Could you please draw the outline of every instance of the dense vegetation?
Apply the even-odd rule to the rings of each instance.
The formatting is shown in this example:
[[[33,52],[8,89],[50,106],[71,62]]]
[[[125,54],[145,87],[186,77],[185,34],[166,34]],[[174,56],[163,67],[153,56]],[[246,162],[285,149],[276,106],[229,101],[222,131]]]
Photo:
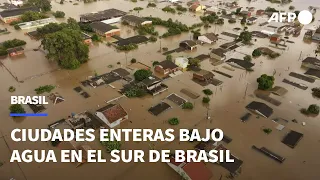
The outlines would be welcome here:
[[[137,86],[131,86],[129,89],[125,90],[124,94],[129,98],[138,97],[142,97],[148,93],[145,91],[146,90],[142,88]]]
[[[11,40],[8,40],[3,42],[1,46],[5,48],[6,49],[12,48],[25,45],[27,43],[23,40],[15,39]]]
[[[154,36],[158,36],[158,33],[153,26],[147,25],[143,25],[145,26],[139,26],[138,25],[137,30],[140,35],[144,35],[149,34]]]
[[[182,105],[182,109],[193,109],[194,107],[192,103],[190,102],[186,102]]]
[[[166,12],[173,13],[173,14],[177,12],[176,11],[175,9],[170,7],[171,6],[167,6],[163,8],[162,7],[162,11]]]
[[[220,18],[215,14],[211,14],[206,16],[202,16],[200,17],[201,21],[203,21],[205,23],[210,23],[211,24],[216,23],[216,21]]]
[[[179,119],[177,118],[172,118],[168,120],[168,123],[171,125],[178,125],[179,123]]]
[[[189,30],[188,26],[178,21],[172,22],[174,21],[170,18],[166,21],[159,18],[150,17],[146,17],[146,19],[151,20],[153,25],[158,25],[163,26],[169,28],[167,32],[162,35],[162,37],[166,38],[167,37],[180,34],[183,32],[188,32]]]
[[[38,94],[42,94],[46,92],[50,93],[54,88],[55,90],[55,86],[51,85],[44,85],[46,86],[41,86],[35,89],[35,92]]]
[[[203,92],[205,95],[212,95],[214,93],[209,89],[204,89]]]
[[[258,89],[263,90],[267,90],[272,88],[275,80],[274,76],[269,76],[265,74],[263,74],[257,79],[258,85]]]
[[[52,7],[51,4],[51,0],[28,0],[24,5],[25,7],[34,6],[35,6],[41,9],[41,11],[47,12],[45,11],[50,11]]]
[[[319,106],[315,104],[311,104],[307,109],[303,108],[299,111],[302,111],[300,112],[306,115],[318,115],[320,111],[320,107]]]
[[[121,148],[121,142],[115,140],[113,141],[100,141],[100,142],[105,148],[108,153],[110,153],[114,150],[120,150]]]
[[[144,9],[141,7],[136,7],[132,9],[135,11],[140,11]]]
[[[261,50],[257,49],[255,49],[252,53],[253,58],[254,57],[258,57],[262,55]]]
[[[79,25],[75,19],[69,18],[66,23],[57,24],[51,23],[43,28],[39,28],[36,30],[42,34],[40,35],[45,35],[41,43],[44,49],[48,51],[48,53],[46,57],[50,60],[56,61],[62,67],[68,69],[75,69],[79,67],[83,63],[87,62],[88,58],[89,49],[87,45],[83,43],[81,31]]]
[[[23,107],[21,106],[23,105],[18,104],[14,104],[9,107],[10,113],[25,113],[25,111]]]
[[[21,17],[21,20],[24,22],[26,22],[38,20],[48,18],[48,16],[44,15],[46,14],[30,11],[26,11],[28,12],[23,13]]]
[[[177,7],[176,5],[176,10],[182,12],[186,12],[188,9],[180,5],[178,5]]]
[[[248,62],[252,61],[252,57],[250,55],[246,55],[243,59],[246,61],[250,61]]]
[[[138,45],[136,44],[128,44],[130,45],[117,46],[116,48],[121,51],[129,51],[133,50],[138,49]]]
[[[137,81],[141,81],[147,78],[152,75],[152,72],[149,70],[143,69],[139,69],[141,70],[137,70],[134,74],[135,80]]]
[[[208,104],[210,102],[210,98],[208,97],[203,97],[202,101],[204,104]]]
[[[148,3],[147,7],[155,7],[158,6],[154,3]]]
[[[56,18],[64,18],[65,17],[65,13],[62,11],[57,11],[53,13],[53,16]]]
[[[252,33],[248,31],[245,31],[241,32],[239,37],[238,40],[239,40],[246,44],[250,42],[252,39]]]

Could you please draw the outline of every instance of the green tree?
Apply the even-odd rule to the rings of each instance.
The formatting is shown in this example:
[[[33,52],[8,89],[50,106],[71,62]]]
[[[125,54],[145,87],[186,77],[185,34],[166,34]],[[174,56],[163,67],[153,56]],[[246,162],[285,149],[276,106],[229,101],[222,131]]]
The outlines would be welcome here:
[[[179,123],[179,119],[175,117],[170,119],[169,118],[168,123],[171,125],[178,125]]]
[[[85,63],[88,59],[88,56],[89,50],[88,46],[83,43],[81,33],[80,31],[65,28],[65,29],[49,34],[45,36],[41,43],[42,44],[44,49],[48,51],[48,54],[45,56],[50,60],[52,60],[57,61],[60,66],[67,69],[75,69],[79,67],[81,63]]]
[[[102,41],[100,36],[96,34],[93,34],[91,38],[93,40],[91,41],[97,42],[101,42]]]
[[[64,18],[65,17],[65,13],[62,11],[55,11],[57,12],[53,13],[54,17],[57,18]]]
[[[105,148],[108,153],[110,153],[114,150],[120,150],[121,148],[121,142],[119,141],[113,140],[115,141],[100,141],[101,143]]]
[[[205,95],[212,95],[214,93],[209,89],[204,89],[203,92]]]
[[[253,58],[254,57],[258,57],[262,55],[262,54],[261,50],[257,49],[255,49],[252,53]]]
[[[208,104],[210,102],[210,98],[208,97],[203,97],[202,102],[206,104]]]
[[[138,61],[134,58],[132,58],[131,61],[131,63],[136,63]]]
[[[309,113],[318,115],[320,110],[320,107],[319,106],[315,104],[311,104],[308,108],[307,110]]]
[[[273,87],[273,86],[275,79],[273,76],[269,76],[265,74],[261,75],[257,80],[258,84],[258,89],[265,90],[267,90]]]
[[[147,78],[152,75],[152,72],[149,70],[143,69],[139,69],[141,70],[137,70],[134,74],[135,80],[140,81],[141,81]]]
[[[240,40],[244,43],[249,43],[252,39],[252,33],[248,31],[244,31],[240,33],[239,40]]]
[[[312,95],[318,98],[320,98],[320,88],[312,88]]]
[[[75,30],[80,30],[80,27],[77,21],[73,18],[68,18],[67,20],[67,24],[68,28]]]
[[[241,8],[237,8],[235,12],[236,15],[239,15],[241,11],[242,8],[240,7]]]
[[[240,23],[243,25],[246,24],[247,20],[248,19],[244,16],[241,21]]]
[[[25,111],[23,107],[21,106],[23,105],[18,104],[14,104],[9,107],[10,113],[25,113]]]
[[[27,43],[23,40],[18,39],[14,39],[12,40],[8,40],[3,42],[2,45],[5,49],[13,48],[16,47],[25,45]]]
[[[41,13],[32,11],[26,11],[28,12],[24,12],[21,17],[21,20],[24,22],[34,21],[37,20],[47,18],[49,17]]]
[[[159,61],[155,61],[151,64],[154,66],[155,66],[160,63],[159,62]]]
[[[289,10],[294,10],[296,8],[293,6],[289,6]]]
[[[246,55],[243,59],[246,61],[250,61],[248,62],[252,61],[252,57],[250,55]]]
[[[193,109],[194,107],[192,103],[190,102],[186,102],[182,105],[182,109]]]
[[[46,92],[50,93],[54,88],[55,90],[55,86],[51,85],[44,85],[46,86],[41,86],[35,89],[35,92],[38,94],[42,94]]]
[[[41,11],[47,12],[45,11],[50,11],[52,7],[51,4],[51,0],[28,0],[25,4],[24,6],[28,6],[27,7],[31,6],[35,6],[41,9]]]
[[[200,61],[200,60],[195,58],[191,58],[190,60],[189,58],[189,66],[198,67],[200,67],[201,66]]]
[[[166,60],[172,61],[173,60],[172,55],[170,55],[170,54],[166,56]]]

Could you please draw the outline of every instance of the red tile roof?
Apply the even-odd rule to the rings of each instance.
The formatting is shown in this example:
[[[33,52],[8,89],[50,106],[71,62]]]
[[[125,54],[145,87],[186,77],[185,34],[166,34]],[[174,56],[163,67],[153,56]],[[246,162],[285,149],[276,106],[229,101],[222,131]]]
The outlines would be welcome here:
[[[118,120],[119,119],[124,117],[127,116],[127,112],[123,109],[121,105],[117,104],[118,105],[114,105],[106,109],[101,112],[106,118],[110,123],[112,123]]]
[[[212,176],[212,172],[206,167],[204,163],[200,162],[192,162],[188,163],[182,168],[185,172],[191,179],[192,180],[209,180]]]

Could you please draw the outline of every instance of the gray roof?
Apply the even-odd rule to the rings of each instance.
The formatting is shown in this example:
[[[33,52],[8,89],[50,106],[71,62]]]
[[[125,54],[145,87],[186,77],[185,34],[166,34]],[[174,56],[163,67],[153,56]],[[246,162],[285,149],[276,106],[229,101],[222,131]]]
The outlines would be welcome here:
[[[148,20],[146,20],[146,19],[132,15],[125,15],[127,16],[123,16],[122,19],[124,21],[136,23],[136,24],[140,24]]]
[[[107,32],[113,29],[119,29],[116,27],[112,26],[108,24],[106,24],[102,22],[94,22],[89,25],[92,27],[92,28],[102,32]]]
[[[208,33],[201,35],[204,36],[208,38],[209,40],[213,41],[217,41],[218,40],[218,36],[214,33]]]
[[[268,118],[269,117],[272,115],[273,111],[273,109],[264,103],[255,101],[252,102],[246,106],[247,109],[257,111],[263,115]]]
[[[245,69],[247,69],[252,67],[255,65],[252,63],[244,60],[232,58],[230,59],[225,62],[230,63],[234,63]]]
[[[312,57],[308,57],[301,62],[306,63],[317,65],[320,65],[320,60],[316,58]]]
[[[225,56],[225,53],[228,51],[221,48],[216,48],[218,49],[212,49],[211,52],[212,53],[221,57]]]
[[[113,9],[109,9],[102,11],[97,12],[95,13],[91,13],[85,14],[80,16],[81,19],[84,19],[91,22],[104,20],[109,19],[115,17],[120,17],[125,15],[127,13],[120,10],[112,8]]]
[[[35,7],[28,7],[26,8],[21,8],[9,10],[5,10],[1,12],[0,11],[0,16],[4,18],[7,17],[9,17],[21,15],[25,12],[30,11],[38,12],[40,11],[39,8]]]
[[[197,45],[196,42],[195,42],[191,40],[185,40],[183,41],[179,44],[184,43],[186,44],[190,47],[192,47]]]
[[[309,69],[303,74],[317,78],[320,78],[320,70],[313,69]]]
[[[250,21],[254,21],[258,19],[255,17],[251,17],[246,20]]]
[[[163,69],[174,69],[178,67],[176,64],[169,60],[164,60],[166,61],[163,61],[157,64],[158,65],[162,66]]]
[[[161,79],[155,76],[151,75],[151,76],[147,78],[142,81],[141,81],[144,85],[148,86],[158,82],[162,80]]]

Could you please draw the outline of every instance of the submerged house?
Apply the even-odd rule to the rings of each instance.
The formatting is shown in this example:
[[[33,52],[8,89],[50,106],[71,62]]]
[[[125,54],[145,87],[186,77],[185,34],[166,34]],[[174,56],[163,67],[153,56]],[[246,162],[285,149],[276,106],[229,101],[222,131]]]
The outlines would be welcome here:
[[[166,60],[164,61],[163,61],[159,63],[155,66],[155,71],[156,71],[162,74],[163,75],[168,75],[175,72],[180,70],[179,66],[178,66],[173,62],[170,60]]]
[[[212,49],[210,53],[210,58],[215,59],[220,61],[224,61],[226,58],[226,54],[227,50],[220,48],[216,48],[218,49]]]
[[[234,67],[239,68],[244,70],[252,68],[254,65],[254,64],[248,61],[243,60],[239,59],[232,58],[230,59],[229,59],[225,62],[228,64]]]
[[[148,20],[145,19],[137,16],[131,15],[125,15],[127,16],[123,16],[121,19],[122,22],[124,23],[124,22],[131,26],[138,27],[136,26],[151,25],[152,23],[152,21]]]
[[[206,85],[208,85],[214,78],[214,74],[212,72],[205,70],[201,69],[200,71],[195,71],[193,74],[193,80],[194,80],[205,86]]]
[[[314,57],[308,57],[302,61],[302,66],[308,68],[313,69],[320,70],[320,60]]]
[[[91,13],[80,15],[80,22],[87,23],[95,22],[99,22],[100,21],[104,23],[109,24],[120,22],[122,17],[127,13],[120,10],[116,9],[111,8],[113,9],[109,9],[102,11]]]
[[[255,101],[252,102],[246,106],[247,109],[256,113],[266,118],[268,118],[272,115],[273,111],[273,109],[264,103]]]
[[[20,47],[16,47],[14,48],[8,49],[7,51],[9,55],[10,57],[11,55],[11,57],[20,55],[24,54],[24,48]]]
[[[272,34],[270,37],[270,42],[273,43],[277,44],[280,43],[281,39],[281,35],[277,34]]]
[[[251,25],[252,24],[256,23],[258,18],[254,17],[251,17],[247,19],[247,24]]]
[[[92,41],[91,36],[83,32],[81,34],[83,42],[88,45],[92,44]]]
[[[206,10],[206,6],[196,3],[192,5],[189,7],[189,10],[193,12],[197,12]]]
[[[315,32],[312,37],[312,40],[319,41],[320,41],[320,26]]]
[[[212,172],[207,168],[203,162],[176,162],[174,157],[170,157],[170,162],[167,162],[168,165],[180,175],[181,175],[183,179],[192,180],[210,180],[212,176]]]
[[[216,34],[212,33],[208,33],[198,36],[198,40],[203,42],[206,43],[211,44],[215,43],[218,39],[218,36]]]
[[[177,57],[175,60],[175,64],[181,68],[183,70],[184,70],[188,67],[189,63],[189,62],[188,58],[184,57]]]
[[[149,77],[143,80],[139,83],[140,85],[144,86],[149,93],[154,96],[159,94],[167,90],[168,88],[168,86],[164,84],[163,84],[161,79],[157,77],[152,75],[152,76]]]
[[[191,50],[191,51],[197,48],[197,46],[196,42],[195,42],[191,40],[185,40],[181,42],[180,42],[179,46],[182,48],[184,48],[186,50]]]
[[[119,104],[110,104],[106,106],[97,110],[95,114],[101,120],[105,123],[111,128],[113,128],[119,125],[124,121],[128,119],[128,115],[124,108]]]
[[[28,11],[39,12],[40,12],[39,8],[35,7],[29,7],[25,8],[21,8],[9,10],[5,10],[1,12],[0,13],[0,18],[3,22],[8,24],[14,21],[16,21],[20,20],[22,14]]]
[[[94,22],[89,25],[92,27],[93,31],[102,36],[109,37],[116,35],[120,35],[120,29],[114,26],[101,22]]]

